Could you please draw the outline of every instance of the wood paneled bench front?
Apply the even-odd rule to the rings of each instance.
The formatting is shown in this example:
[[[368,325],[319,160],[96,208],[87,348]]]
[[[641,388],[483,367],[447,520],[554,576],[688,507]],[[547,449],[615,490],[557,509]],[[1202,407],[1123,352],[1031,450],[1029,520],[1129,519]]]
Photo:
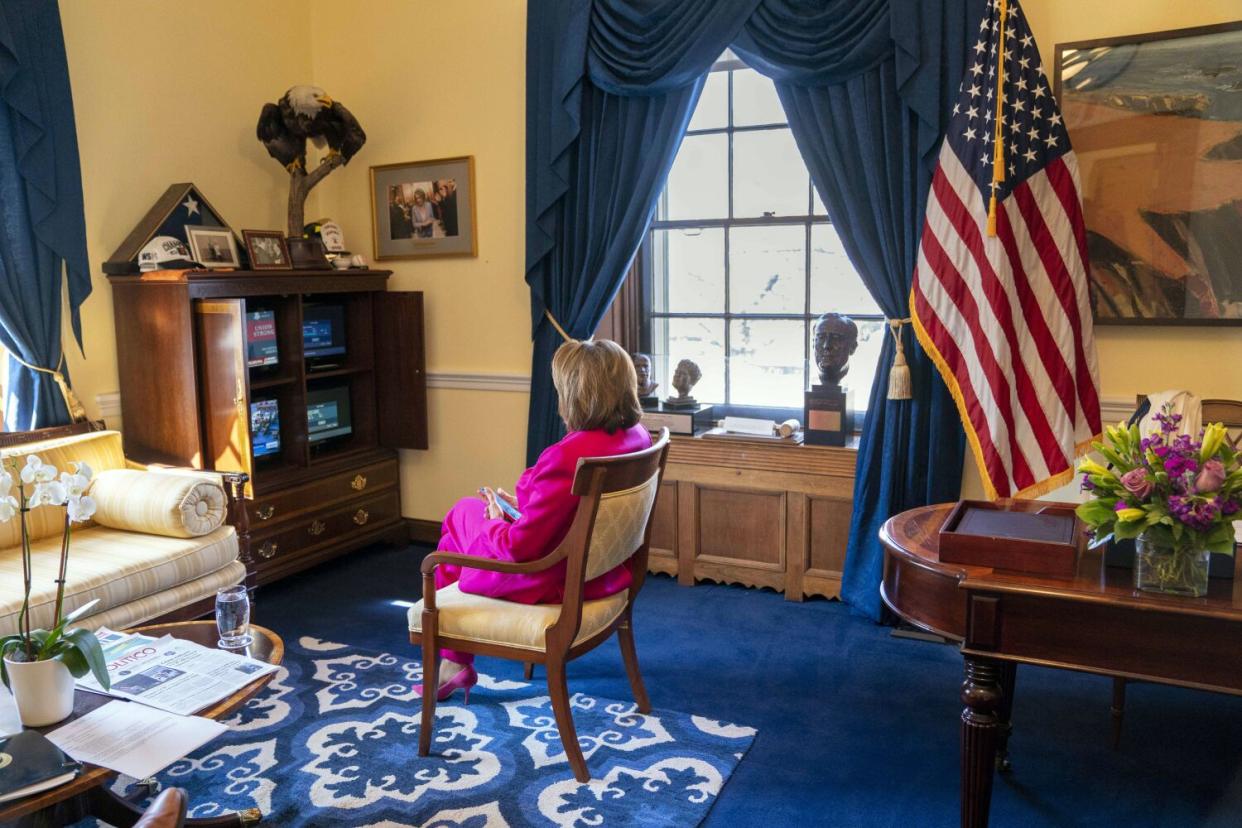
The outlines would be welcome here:
[[[784,593],[788,600],[800,601],[809,594],[835,598],[839,593],[850,522],[857,450],[856,443],[842,448],[800,445],[764,444],[736,439],[673,437],[665,475],[656,505],[648,569],[675,576],[683,586],[702,580],[771,588]]]

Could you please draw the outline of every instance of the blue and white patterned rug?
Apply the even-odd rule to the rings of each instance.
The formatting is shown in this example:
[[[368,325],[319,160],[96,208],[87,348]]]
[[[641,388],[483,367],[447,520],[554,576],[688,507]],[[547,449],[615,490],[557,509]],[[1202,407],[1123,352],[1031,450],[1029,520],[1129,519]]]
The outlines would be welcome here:
[[[695,826],[703,819],[754,738],[755,730],[673,712],[636,713],[634,704],[574,694],[572,704],[579,739],[593,779],[584,785],[573,780],[543,683],[496,680],[482,673],[467,707],[459,694],[437,706],[437,729],[430,757],[417,756],[420,707],[411,687],[421,684],[420,662],[389,654],[377,654],[307,637],[287,647],[283,666],[269,687],[229,720],[230,732],[159,774],[160,785],[187,788],[194,818],[258,806],[266,824],[284,826],[419,826],[489,828],[509,826]],[[122,793],[133,781],[122,777],[114,787]]]

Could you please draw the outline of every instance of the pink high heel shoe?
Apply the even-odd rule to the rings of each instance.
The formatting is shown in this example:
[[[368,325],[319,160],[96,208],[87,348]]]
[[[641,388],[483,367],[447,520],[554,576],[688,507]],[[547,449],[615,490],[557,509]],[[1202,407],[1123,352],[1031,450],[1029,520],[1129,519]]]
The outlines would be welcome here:
[[[478,681],[478,673],[472,665],[467,665],[438,689],[436,696],[438,702],[446,701],[459,689],[464,690],[464,702],[468,704],[469,693]],[[421,685],[413,688],[416,696],[421,697],[422,693]]]

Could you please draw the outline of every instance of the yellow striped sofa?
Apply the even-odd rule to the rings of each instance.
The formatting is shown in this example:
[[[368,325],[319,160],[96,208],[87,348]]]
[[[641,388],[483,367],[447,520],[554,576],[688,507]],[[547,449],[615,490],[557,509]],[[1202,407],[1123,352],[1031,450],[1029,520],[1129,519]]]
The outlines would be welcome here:
[[[228,522],[198,537],[172,537],[152,517],[153,510],[139,500],[172,482],[173,474],[183,483],[187,474],[198,484],[221,485],[219,475],[161,469],[141,473],[153,475],[147,486],[141,478],[126,478],[120,496],[113,496],[114,508],[123,508],[126,525],[139,526],[145,531],[111,528],[100,524],[102,513],[83,527],[73,527],[65,594],[66,613],[96,598],[100,599],[89,615],[79,619],[76,625],[92,629],[104,626],[119,630],[158,618],[189,617],[209,609],[217,589],[244,582],[247,568],[240,559],[237,531]],[[119,432],[97,430],[63,436],[37,437],[31,442],[17,442],[19,435],[3,435],[0,457],[15,459],[20,465],[27,454],[37,454],[45,462],[67,471],[70,461],[84,461],[96,472],[143,468],[125,460]],[[47,628],[52,619],[64,515],[63,508],[45,507],[30,511],[33,581],[31,598],[32,626]],[[22,574],[19,520],[0,523],[0,636],[15,633],[22,600]],[[53,435],[83,430],[77,426],[44,430]],[[212,492],[213,502],[231,502],[229,497]]]

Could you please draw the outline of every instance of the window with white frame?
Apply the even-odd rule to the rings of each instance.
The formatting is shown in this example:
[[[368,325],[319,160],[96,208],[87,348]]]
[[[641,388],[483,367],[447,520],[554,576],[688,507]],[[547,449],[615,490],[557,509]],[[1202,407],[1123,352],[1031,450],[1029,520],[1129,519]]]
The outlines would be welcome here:
[[[727,412],[780,414],[779,409],[802,409],[804,390],[815,377],[812,336],[815,317],[827,311],[846,313],[857,322],[861,333],[845,384],[854,389],[855,408],[865,409],[884,335],[882,314],[846,256],[836,230],[810,180],[772,82],[728,53],[711,70],[664,189],[643,252],[645,319],[644,343],[650,348],[662,394],[672,393],[668,381],[677,362],[688,357],[699,364],[704,376],[691,393],[701,402],[719,404]]]

